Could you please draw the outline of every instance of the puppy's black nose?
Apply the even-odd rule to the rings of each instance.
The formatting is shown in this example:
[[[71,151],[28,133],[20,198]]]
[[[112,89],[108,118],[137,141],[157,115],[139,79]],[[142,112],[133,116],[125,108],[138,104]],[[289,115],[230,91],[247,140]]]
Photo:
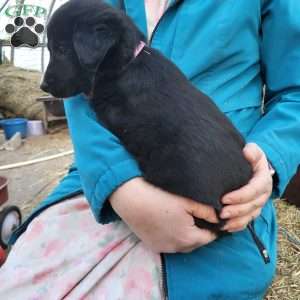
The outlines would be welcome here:
[[[40,86],[40,89],[46,92],[49,92],[49,85],[48,84],[44,79]]]

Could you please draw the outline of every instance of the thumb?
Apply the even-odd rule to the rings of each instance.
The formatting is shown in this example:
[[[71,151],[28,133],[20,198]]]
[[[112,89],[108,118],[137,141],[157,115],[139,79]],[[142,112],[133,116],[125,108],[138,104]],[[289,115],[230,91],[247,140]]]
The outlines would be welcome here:
[[[243,150],[244,155],[247,160],[252,166],[254,168],[259,160],[263,157],[264,154],[257,144],[253,143],[247,143]]]
[[[200,218],[198,219],[203,219],[211,223],[218,223],[219,221],[218,217],[217,217],[215,209],[212,207],[198,202],[192,201],[193,202],[191,205],[191,214],[195,217]]]

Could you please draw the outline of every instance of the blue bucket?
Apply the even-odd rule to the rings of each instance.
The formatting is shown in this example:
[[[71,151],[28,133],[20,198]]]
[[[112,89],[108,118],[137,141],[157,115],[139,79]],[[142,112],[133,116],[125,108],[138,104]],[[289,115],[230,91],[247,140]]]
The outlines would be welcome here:
[[[11,118],[13,119],[9,119],[1,120],[1,125],[4,131],[5,136],[8,141],[15,133],[20,132],[22,138],[26,138],[27,134],[27,119],[23,118]]]

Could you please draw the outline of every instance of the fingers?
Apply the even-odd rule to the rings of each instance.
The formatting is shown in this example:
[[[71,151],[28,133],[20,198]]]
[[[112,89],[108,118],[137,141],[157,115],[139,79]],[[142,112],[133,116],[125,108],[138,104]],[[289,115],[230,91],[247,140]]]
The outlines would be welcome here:
[[[189,227],[184,234],[176,236],[175,243],[172,248],[174,250],[170,252],[176,252],[187,253],[192,251],[213,241],[217,238],[216,234],[206,229],[201,229],[196,226],[194,222],[194,217],[200,218],[205,220],[211,223],[218,223],[219,221],[216,214],[215,209],[209,206],[195,201],[190,199],[185,198],[185,208],[191,219],[192,223]]]
[[[255,168],[256,166],[257,168],[257,164],[263,157],[264,159],[265,155],[263,151],[254,143],[249,143],[244,147],[243,152],[245,157],[251,165],[253,170],[256,171]]]
[[[245,216],[250,214],[254,211],[258,209],[262,209],[269,198],[269,194],[263,194],[263,195],[252,201],[250,201],[244,204],[232,205],[225,206],[221,212],[220,217],[224,219],[227,219],[232,218]]]
[[[223,196],[221,201],[226,205],[222,210],[220,217],[224,219],[228,219],[225,226],[221,229],[231,232],[242,230],[247,226],[250,221],[258,216],[261,212],[261,210],[271,195],[273,184],[272,177],[269,169],[268,162],[264,153],[256,144],[250,143],[245,146],[244,151],[244,155],[251,165],[253,172],[253,176],[249,182],[249,183],[237,190]]]
[[[229,193],[223,196],[221,200],[223,204],[237,204],[246,203],[263,195],[270,196],[272,189],[273,182],[272,177],[269,170],[268,162],[263,152],[254,144],[248,144],[245,148],[245,155],[251,164],[253,169],[253,176],[249,183],[239,189]]]
[[[189,210],[188,208],[189,213],[195,217],[206,220],[207,221],[211,223],[217,223],[219,222],[215,209],[210,206],[191,200],[189,203]]]
[[[194,229],[189,232],[188,237],[187,235],[188,241],[187,246],[181,246],[177,251],[177,252],[188,253],[215,240],[218,236],[216,234],[208,230],[204,229],[200,229],[196,227],[194,227]]]
[[[246,203],[261,196],[261,195],[265,195],[269,196],[271,194],[272,190],[272,178],[268,172],[265,172],[261,174],[254,174],[254,177],[250,180],[248,184],[237,190],[227,194],[222,198],[222,203],[225,204],[239,204]]]
[[[251,221],[255,219],[259,216],[261,212],[261,208],[259,208],[255,210],[250,214],[248,214],[244,216],[231,219],[228,220],[226,224],[222,229],[223,230],[225,230],[229,232],[235,232],[239,231],[244,230]]]

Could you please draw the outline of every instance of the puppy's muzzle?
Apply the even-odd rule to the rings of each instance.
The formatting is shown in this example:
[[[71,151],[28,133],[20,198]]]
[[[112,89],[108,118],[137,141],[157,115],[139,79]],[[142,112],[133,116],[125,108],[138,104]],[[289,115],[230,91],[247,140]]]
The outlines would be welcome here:
[[[48,83],[44,80],[43,80],[40,86],[40,89],[44,91],[45,92],[49,93],[49,87]]]

